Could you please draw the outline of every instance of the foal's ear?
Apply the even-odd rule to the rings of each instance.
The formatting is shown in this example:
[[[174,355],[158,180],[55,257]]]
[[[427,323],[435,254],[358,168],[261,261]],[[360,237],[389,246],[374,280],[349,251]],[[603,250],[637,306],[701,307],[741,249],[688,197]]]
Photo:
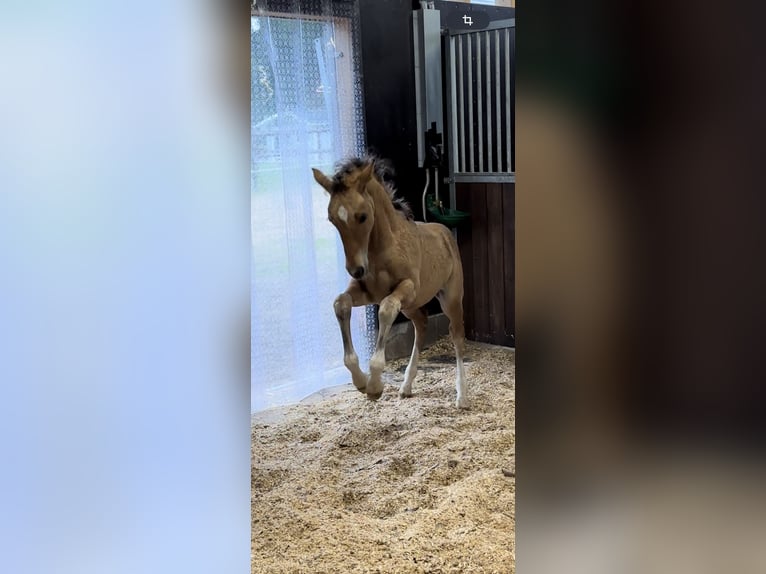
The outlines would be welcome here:
[[[359,173],[358,180],[362,187],[366,186],[370,179],[372,175],[374,166],[374,162],[370,161]]]
[[[332,182],[329,178],[316,168],[312,168],[313,176],[317,183],[324,188],[327,193],[330,193],[332,188]]]

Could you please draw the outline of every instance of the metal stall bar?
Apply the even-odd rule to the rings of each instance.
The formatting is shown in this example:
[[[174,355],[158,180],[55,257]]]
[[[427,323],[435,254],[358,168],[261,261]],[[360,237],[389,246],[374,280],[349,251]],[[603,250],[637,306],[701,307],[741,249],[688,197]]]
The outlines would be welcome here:
[[[502,166],[502,120],[501,97],[500,85],[501,81],[500,70],[500,31],[494,30],[495,40],[495,85],[496,107],[497,149],[497,172],[503,171]]]
[[[483,113],[482,74],[482,58],[480,34],[476,34],[477,52],[477,108],[478,140],[478,163],[479,171],[484,171],[483,150]]]
[[[459,125],[456,132],[460,142],[460,150],[458,167],[458,171],[462,172],[466,170],[465,145],[465,135],[466,131],[465,116],[464,80],[463,75],[464,70],[463,63],[463,45],[462,37],[457,37],[457,46],[458,60],[457,65],[458,97],[459,121]],[[455,41],[453,37],[450,41]]]
[[[456,105],[457,101],[456,78],[455,37],[451,35],[448,39],[449,64],[447,67],[447,84],[448,88],[447,93],[447,103],[449,112],[447,124],[447,137],[451,144],[451,148],[448,155],[450,206],[456,206],[456,192],[454,178],[457,162],[459,148],[457,139],[458,114]],[[439,186],[438,178],[434,185]]]
[[[467,46],[467,69],[468,73],[467,82],[468,92],[469,96],[467,100],[468,114],[468,150],[469,152],[468,171],[474,172],[474,138],[473,115],[473,91],[472,38],[471,34],[466,36]]]
[[[491,64],[491,45],[489,32],[484,32],[485,44],[486,79],[487,85],[486,95],[487,99],[487,142],[488,172],[493,172],[493,145],[492,106],[492,87]]]
[[[510,86],[510,35],[511,27],[505,30],[505,77],[506,101],[509,102],[509,108],[506,115],[506,156],[507,166],[506,171],[510,172],[513,171],[512,160],[512,144],[511,121],[511,112],[510,105],[511,101]]]

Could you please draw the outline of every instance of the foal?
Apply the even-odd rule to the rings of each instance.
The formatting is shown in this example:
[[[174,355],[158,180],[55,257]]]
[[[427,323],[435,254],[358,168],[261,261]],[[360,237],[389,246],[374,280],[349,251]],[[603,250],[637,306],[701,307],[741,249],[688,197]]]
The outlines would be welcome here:
[[[330,194],[328,210],[329,219],[339,232],[345,252],[346,268],[352,279],[347,289],[334,301],[334,310],[340,326],[344,349],[344,363],[351,373],[354,386],[374,401],[382,395],[383,387],[381,376],[385,363],[385,340],[399,311],[414,323],[415,339],[411,357],[399,393],[400,398],[412,396],[412,383],[417,373],[418,357],[424,342],[428,318],[423,306],[436,296],[450,323],[450,331],[456,352],[457,368],[456,387],[458,408],[468,408],[463,361],[465,342],[462,301],[463,297],[463,273],[458,247],[450,231],[442,224],[414,222],[408,206],[400,199],[395,197],[393,188],[384,182],[389,167],[377,158],[354,158],[339,165],[332,179],[313,168],[314,179]],[[375,351],[369,363],[369,377],[361,371],[351,338],[350,321],[352,307],[379,303],[379,330]]]

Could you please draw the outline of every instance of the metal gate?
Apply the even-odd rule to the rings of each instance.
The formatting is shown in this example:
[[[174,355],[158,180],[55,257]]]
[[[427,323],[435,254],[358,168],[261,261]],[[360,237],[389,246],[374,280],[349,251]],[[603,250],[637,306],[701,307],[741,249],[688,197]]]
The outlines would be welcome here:
[[[446,69],[446,106],[448,161],[451,205],[456,205],[455,182],[515,182],[514,134],[515,128],[514,107],[515,19],[491,22],[488,27],[478,31],[447,29],[444,41]]]

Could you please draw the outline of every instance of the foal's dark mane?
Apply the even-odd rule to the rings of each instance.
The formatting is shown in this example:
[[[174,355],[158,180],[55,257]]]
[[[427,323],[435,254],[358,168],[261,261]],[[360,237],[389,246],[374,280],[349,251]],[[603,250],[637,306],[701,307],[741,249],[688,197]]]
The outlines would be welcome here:
[[[395,209],[404,217],[409,220],[414,220],[414,216],[411,208],[405,200],[397,196],[395,187],[391,179],[394,174],[394,169],[389,161],[373,155],[369,155],[362,157],[354,157],[342,160],[335,165],[336,170],[333,178],[332,193],[342,192],[345,188],[342,180],[348,175],[367,166],[371,161],[373,164],[374,175],[377,180],[386,190]]]

